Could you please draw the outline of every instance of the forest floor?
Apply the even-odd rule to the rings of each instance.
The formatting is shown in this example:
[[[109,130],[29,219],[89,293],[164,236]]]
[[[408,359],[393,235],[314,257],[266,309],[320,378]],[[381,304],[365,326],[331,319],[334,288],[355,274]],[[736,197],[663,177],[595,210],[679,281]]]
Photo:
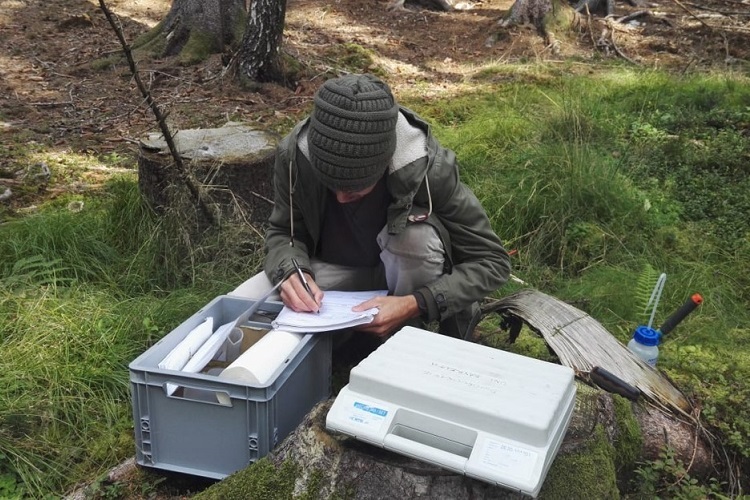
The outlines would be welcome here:
[[[372,64],[385,72],[395,94],[418,87],[422,93],[438,95],[470,83],[470,75],[486,64],[538,63],[559,64],[564,71],[592,72],[597,64],[613,60],[646,69],[660,68],[682,73],[713,70],[746,71],[750,55],[750,0],[707,0],[700,4],[679,0],[655,0],[639,8],[618,0],[614,19],[645,9],[650,14],[626,25],[593,16],[573,35],[554,34],[557,42],[551,46],[530,26],[499,28],[498,23],[508,12],[513,0],[477,0],[468,11],[439,12],[417,7],[389,11],[389,1],[334,0],[289,0],[283,50],[303,64],[305,78],[285,86],[267,83],[252,93],[241,88],[231,73],[223,71],[220,54],[199,65],[184,67],[172,59],[139,62],[139,71],[158,104],[170,111],[170,124],[176,129],[218,127],[231,120],[255,123],[260,127],[277,126],[288,117],[290,124],[310,109],[311,96],[324,78],[346,69],[340,60],[348,55],[344,44],[356,44],[374,55]],[[96,0],[0,0],[0,199],[5,213],[29,210],[50,197],[73,190],[95,188],[110,171],[94,164],[86,176],[74,180],[51,173],[51,181],[41,190],[16,189],[19,173],[28,168],[27,150],[43,150],[49,154],[77,154],[96,159],[121,160],[124,168],[132,168],[139,137],[157,128],[153,115],[141,96],[124,61],[102,67],[97,62],[122,50]],[[152,27],[167,13],[171,0],[105,0],[118,16],[129,43]],[[2,197],[8,187],[14,194]]]
[[[507,15],[513,0],[477,0],[469,10],[438,12],[417,7],[389,11],[387,0],[288,0],[283,50],[303,64],[305,78],[286,86],[268,83],[251,92],[242,88],[231,73],[225,72],[220,54],[196,66],[182,66],[172,59],[139,62],[139,71],[156,101],[170,112],[169,122],[177,129],[218,127],[230,120],[254,123],[263,128],[295,121],[309,110],[313,94],[325,77],[344,70],[342,46],[349,43],[363,47],[373,55],[373,64],[385,72],[395,94],[418,91],[436,96],[470,85],[471,75],[487,64],[559,64],[566,72],[594,72],[599,64],[615,61],[645,69],[663,69],[679,73],[716,71],[747,72],[750,59],[750,0],[659,0],[655,0],[640,8],[618,0],[613,20],[592,16],[572,36],[555,33],[558,44],[549,45],[532,26],[499,27],[497,22]],[[124,62],[101,67],[95,63],[122,50],[96,0],[0,0],[0,214],[21,214],[62,193],[96,189],[114,170],[134,168],[139,138],[158,127]],[[29,151],[42,151],[49,156],[77,155],[94,160],[85,176],[74,179],[51,172],[51,180],[38,190],[19,189],[19,174],[29,168]],[[121,22],[126,39],[131,42],[159,22],[170,8],[170,0],[106,0]],[[616,22],[617,18],[646,9],[650,14],[627,24]],[[119,469],[125,475],[132,473],[132,464]],[[149,498],[171,498],[167,493]]]

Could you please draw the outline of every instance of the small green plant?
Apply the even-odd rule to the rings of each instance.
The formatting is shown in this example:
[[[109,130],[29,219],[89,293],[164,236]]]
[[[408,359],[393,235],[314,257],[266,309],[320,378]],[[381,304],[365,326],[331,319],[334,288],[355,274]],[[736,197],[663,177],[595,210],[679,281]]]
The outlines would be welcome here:
[[[150,498],[158,492],[159,485],[166,481],[168,479],[162,476],[162,477],[149,478],[147,477],[143,479],[140,485],[140,492],[142,497],[146,498]]]
[[[146,316],[143,320],[143,329],[147,336],[146,340],[148,344],[151,344],[155,338],[157,336],[165,330],[154,323],[152,318]]]
[[[33,255],[31,256],[22,258],[14,262],[4,279],[2,274],[0,274],[0,282],[9,289],[24,286],[31,286],[36,287],[45,286],[52,287],[70,285],[73,279],[65,276],[71,270],[63,265],[61,259],[48,260],[39,255]]]
[[[668,498],[681,500],[729,499],[721,493],[723,487],[717,480],[712,479],[706,484],[702,484],[695,478],[691,477],[685,466],[680,460],[675,458],[675,451],[667,446],[660,454],[658,459],[641,464],[635,471],[639,479],[636,489],[638,498]]]
[[[651,313],[656,309],[658,297],[653,294],[658,292],[655,288],[659,282],[660,275],[650,264],[646,264],[638,277],[634,294],[634,301],[637,313],[637,321],[639,325],[648,325],[650,320]]]
[[[0,454],[0,498],[8,500],[19,500],[24,498],[24,489],[19,477],[15,474],[11,472],[4,472],[5,468],[3,464],[5,457],[1,452]]]
[[[101,160],[109,165],[114,166],[125,166],[133,162],[131,159],[127,157],[122,155],[116,151],[112,151],[102,156]]]
[[[91,500],[118,500],[126,498],[127,489],[125,484],[116,481],[114,482],[110,481],[105,477],[103,477],[94,482],[87,488],[86,497]]]

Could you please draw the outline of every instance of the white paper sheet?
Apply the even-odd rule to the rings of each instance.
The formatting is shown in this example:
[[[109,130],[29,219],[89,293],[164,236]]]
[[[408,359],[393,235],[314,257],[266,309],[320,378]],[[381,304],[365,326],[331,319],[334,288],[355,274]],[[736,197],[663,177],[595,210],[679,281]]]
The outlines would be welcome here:
[[[272,323],[273,328],[286,330],[290,332],[305,333],[330,331],[370,323],[378,312],[378,308],[374,308],[356,313],[351,308],[375,297],[387,295],[387,290],[349,292],[328,290],[325,294],[319,313],[305,312],[296,312],[285,306]]]

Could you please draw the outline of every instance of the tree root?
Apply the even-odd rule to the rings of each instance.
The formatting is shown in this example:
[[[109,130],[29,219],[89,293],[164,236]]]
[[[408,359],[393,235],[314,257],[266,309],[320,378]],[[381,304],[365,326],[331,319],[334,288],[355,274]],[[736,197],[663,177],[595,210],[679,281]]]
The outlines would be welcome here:
[[[442,11],[464,10],[471,7],[467,7],[467,2],[456,3],[455,0],[414,0],[414,2],[425,8]],[[404,6],[410,0],[393,0],[386,8],[390,11],[404,11],[409,10]]]

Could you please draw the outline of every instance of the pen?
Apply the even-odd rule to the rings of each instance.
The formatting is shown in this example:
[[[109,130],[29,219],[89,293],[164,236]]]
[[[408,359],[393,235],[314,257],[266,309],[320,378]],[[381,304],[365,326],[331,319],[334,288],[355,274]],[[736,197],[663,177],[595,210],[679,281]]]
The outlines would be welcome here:
[[[295,258],[291,258],[292,262],[301,281],[305,289],[310,296],[315,300],[315,297],[305,277],[303,272]]]

